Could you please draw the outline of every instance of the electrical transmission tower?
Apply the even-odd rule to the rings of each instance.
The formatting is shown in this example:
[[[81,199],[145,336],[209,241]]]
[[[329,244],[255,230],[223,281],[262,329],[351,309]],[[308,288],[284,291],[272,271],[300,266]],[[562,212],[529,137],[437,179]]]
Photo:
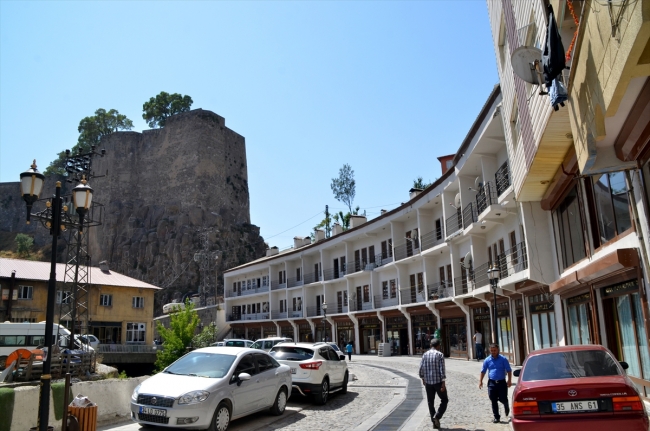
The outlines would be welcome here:
[[[64,282],[57,285],[57,301],[59,305],[59,322],[68,328],[73,335],[68,339],[68,347],[74,348],[74,334],[78,333],[83,334],[89,333],[90,328],[89,307],[91,279],[90,275],[91,257],[88,253],[89,247],[89,241],[88,228],[100,225],[103,218],[104,206],[94,200],[77,227],[70,229],[67,246],[66,255]],[[92,160],[94,156],[104,157],[105,149],[95,153],[95,146],[92,146],[90,152],[71,155],[70,151],[66,150],[65,170],[68,174],[68,182],[73,182],[86,184],[88,180],[99,177],[92,172]],[[75,213],[75,204],[80,207],[84,204],[73,200],[69,203],[69,211]],[[51,251],[56,254],[56,249]]]

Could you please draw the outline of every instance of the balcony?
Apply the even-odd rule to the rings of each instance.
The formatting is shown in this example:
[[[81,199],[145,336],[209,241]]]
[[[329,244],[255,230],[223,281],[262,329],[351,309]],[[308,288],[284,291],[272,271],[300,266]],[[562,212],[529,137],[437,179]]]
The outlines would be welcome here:
[[[279,283],[279,280],[272,280],[271,283],[271,290],[275,290],[282,289],[286,288],[287,286],[286,282],[282,283]]]
[[[304,284],[301,277],[299,280],[297,277],[291,277],[287,279],[287,287],[290,288],[294,287],[301,286]]]
[[[518,272],[528,269],[527,252],[525,242],[521,242],[514,247],[506,251],[498,257],[498,261],[500,272],[500,278],[503,279],[513,275]]]
[[[324,281],[328,281],[338,279],[343,277],[346,273],[346,272],[347,271],[336,268],[330,268],[323,270],[323,274],[322,278]]]
[[[336,310],[335,313],[347,313],[348,311],[348,306],[346,305],[341,304],[337,304]]]
[[[472,269],[470,273],[473,284],[473,288],[476,289],[489,285],[488,270],[490,266],[489,261],[483,264],[476,267]]]
[[[389,256],[388,253],[384,254],[380,253],[375,255],[375,263],[377,267],[385,265],[394,261],[394,259],[392,255]]]
[[[424,290],[424,284],[417,287],[413,286],[405,289],[400,289],[401,304],[405,305],[410,304],[421,302],[426,302],[426,293]]]
[[[511,184],[509,167],[507,161],[496,171],[495,176],[496,188],[497,196],[501,196],[508,188]]]
[[[308,317],[323,316],[323,312],[322,307],[318,306],[310,306],[306,307],[306,316]]]
[[[394,298],[390,298],[386,297],[385,299],[382,295],[375,295],[374,297],[377,308],[382,308],[391,306],[395,306],[399,305],[399,300],[397,296]]]
[[[228,320],[229,322],[233,321],[237,321],[266,320],[270,318],[270,313],[266,312],[266,313],[234,314],[228,315]]]
[[[498,204],[498,197],[495,185],[491,182],[487,182],[487,183],[480,187],[477,194],[476,199],[477,212],[480,216],[490,205]]]
[[[466,229],[473,223],[477,222],[478,216],[476,205],[471,201],[464,209],[462,214],[463,224],[463,228]]]
[[[374,310],[372,303],[373,302],[363,302],[359,303],[356,301],[350,301],[349,303],[349,307],[350,311]]]
[[[440,228],[423,235],[421,239],[421,250],[426,250],[434,247],[444,242],[444,233],[441,225]]]
[[[469,292],[470,282],[470,278],[468,277],[459,276],[459,277],[454,278],[454,282],[455,294],[456,296],[466,294]]]
[[[298,310],[294,311],[288,311],[288,314],[290,318],[299,318],[303,317],[303,311],[301,310]]]
[[[272,310],[271,313],[271,318],[275,320],[278,319],[284,319],[288,318],[288,312],[286,311],[280,312],[282,311],[276,310]]]
[[[453,290],[453,286],[451,282],[442,281],[427,285],[427,289],[429,296],[429,300],[434,300],[441,299],[449,297],[453,297],[454,292]]]
[[[228,298],[237,297],[243,296],[252,295],[269,291],[269,286],[264,286],[255,288],[247,289],[243,289],[235,291],[228,290],[226,294],[227,299]]]
[[[304,284],[309,284],[318,282],[322,280],[322,275],[318,272],[313,272],[304,275]]]
[[[458,231],[463,229],[462,216],[462,211],[459,207],[454,215],[446,219],[445,224],[445,230],[448,236]]]

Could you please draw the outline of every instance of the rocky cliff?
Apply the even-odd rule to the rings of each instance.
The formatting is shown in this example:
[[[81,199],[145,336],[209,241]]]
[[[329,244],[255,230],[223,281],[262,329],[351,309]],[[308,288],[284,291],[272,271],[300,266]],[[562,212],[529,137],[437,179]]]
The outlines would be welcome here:
[[[225,126],[224,118],[212,112],[199,109],[170,117],[163,129],[146,130],[142,133],[130,132],[117,132],[104,138],[100,147],[106,149],[106,156],[93,159],[93,172],[98,176],[89,183],[94,190],[94,200],[104,205],[103,224],[89,231],[90,244],[89,251],[94,266],[105,259],[112,269],[130,276],[166,288],[158,297],[157,302],[164,303],[187,292],[197,291],[201,282],[198,265],[194,260],[194,254],[205,249],[218,259],[211,264],[212,270],[216,269],[218,292],[224,291],[220,272],[264,255],[265,245],[257,227],[250,224],[245,138]],[[36,245],[48,244],[46,229],[36,234],[33,228],[24,228],[24,204],[18,195],[18,183],[0,184],[0,229],[6,231],[35,233]],[[45,190],[55,190],[51,178]],[[210,282],[214,290],[215,280],[213,271]],[[202,239],[202,232],[209,240]]]

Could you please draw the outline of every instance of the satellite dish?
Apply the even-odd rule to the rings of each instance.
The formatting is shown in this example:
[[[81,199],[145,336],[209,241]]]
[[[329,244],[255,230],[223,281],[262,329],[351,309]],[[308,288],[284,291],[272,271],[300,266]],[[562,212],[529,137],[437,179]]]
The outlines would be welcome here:
[[[467,269],[471,269],[473,265],[473,260],[472,256],[471,251],[467,253],[466,254],[462,263],[463,264],[461,265]]]
[[[480,176],[477,176],[475,180],[475,188],[476,190],[480,189],[483,185],[482,180]]]
[[[457,209],[460,208],[461,208],[461,197],[459,192],[458,195],[457,193],[454,200],[454,204]]]
[[[539,77],[539,73],[534,65],[539,64],[541,68],[542,56],[542,51],[537,48],[529,46],[521,46],[512,53],[511,62],[514,73],[524,81],[536,85],[542,84]]]

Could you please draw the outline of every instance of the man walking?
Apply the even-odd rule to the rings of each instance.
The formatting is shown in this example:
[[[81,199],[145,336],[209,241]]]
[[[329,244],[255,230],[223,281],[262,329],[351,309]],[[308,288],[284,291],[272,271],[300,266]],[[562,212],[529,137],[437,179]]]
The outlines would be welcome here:
[[[506,419],[509,415],[508,394],[508,390],[511,386],[512,376],[512,370],[507,359],[499,353],[499,346],[496,344],[490,344],[490,355],[484,361],[482,369],[480,374],[479,389],[482,389],[484,376],[488,371],[488,395],[491,401],[494,418],[493,423],[499,423],[500,421],[498,402],[503,403]],[[506,372],[507,374],[507,383],[506,380]]]
[[[477,361],[483,359],[483,353],[482,334],[478,331],[480,330],[476,329],[473,338],[475,344],[476,354]]]
[[[352,341],[349,341],[346,347],[346,350],[348,355],[349,361],[351,361],[351,357],[353,350],[353,346],[351,342]]]
[[[446,410],[448,402],[448,396],[445,384],[446,375],[445,371],[444,354],[438,350],[440,347],[440,339],[434,338],[431,342],[431,349],[423,354],[420,366],[419,373],[426,390],[428,406],[434,429],[440,429],[440,421]],[[440,403],[437,413],[434,404],[436,393],[440,398]]]

